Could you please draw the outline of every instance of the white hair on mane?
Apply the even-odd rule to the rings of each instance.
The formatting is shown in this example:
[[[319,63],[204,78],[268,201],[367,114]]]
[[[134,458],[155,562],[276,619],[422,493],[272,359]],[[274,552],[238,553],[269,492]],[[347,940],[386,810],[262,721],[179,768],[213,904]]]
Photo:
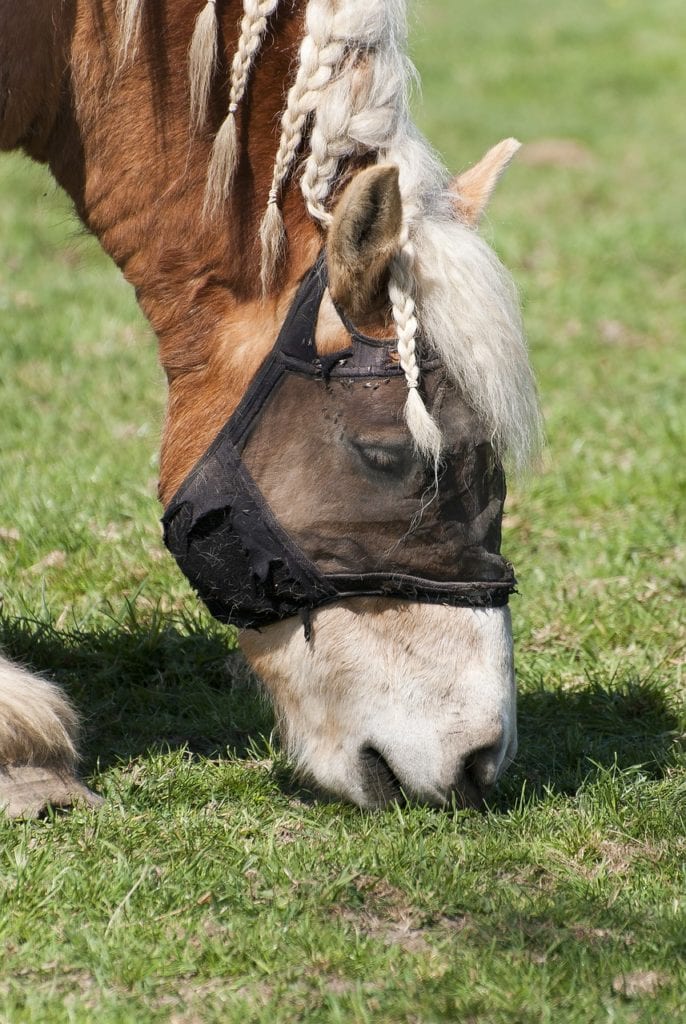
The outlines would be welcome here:
[[[513,469],[523,471],[541,446],[542,430],[536,387],[526,348],[518,299],[513,281],[492,250],[475,231],[454,218],[434,212],[423,217],[417,227],[417,301],[423,335],[440,355],[449,374],[461,387],[467,399],[490,431],[495,448],[501,457],[507,457]]]
[[[141,21],[143,4],[144,0],[117,0],[116,7],[117,16],[121,27],[119,44],[120,58],[121,63],[126,62],[135,52]]]
[[[456,215],[445,169],[411,120],[407,96],[416,74],[406,52],[406,0],[308,0],[305,11],[305,34],[299,50],[293,83],[288,93],[266,209],[261,227],[263,287],[268,291],[287,247],[279,201],[305,141],[305,151],[301,165],[301,188],[309,214],[327,229],[332,219],[328,204],[348,160],[370,155],[377,162],[398,165],[404,217],[398,253],[390,269],[389,296],[398,335],[398,351],[409,389],[405,418],[419,450],[437,461],[442,437],[421,399],[418,338],[440,354],[448,371],[489,429],[498,454],[520,469],[536,451],[541,437],[540,416],[513,283],[491,249]],[[232,69],[230,111],[215,141],[208,182],[209,206],[226,197],[236,163],[235,115],[265,33],[266,19],[278,6],[279,0],[243,0],[244,15]],[[125,51],[132,46],[143,0],[119,0]],[[212,72],[199,68],[196,61],[190,72],[196,83]]]

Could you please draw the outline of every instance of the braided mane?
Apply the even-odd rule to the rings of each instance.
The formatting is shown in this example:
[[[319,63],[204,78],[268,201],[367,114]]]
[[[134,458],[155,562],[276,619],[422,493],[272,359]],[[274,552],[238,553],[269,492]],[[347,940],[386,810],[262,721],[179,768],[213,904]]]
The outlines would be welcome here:
[[[398,351],[408,386],[406,420],[419,451],[436,460],[440,455],[441,434],[420,398],[419,332],[436,351],[490,431],[497,451],[516,467],[524,466],[540,440],[540,417],[514,289],[507,272],[476,232],[457,218],[446,172],[411,120],[407,95],[416,75],[406,53],[406,0],[306,0],[305,29],[281,121],[281,129],[260,231],[263,291],[269,292],[288,250],[280,204],[285,185],[297,170],[307,212],[326,230],[333,221],[329,203],[348,161],[360,157],[397,165],[403,205],[403,231],[389,277],[389,297],[398,336]],[[288,0],[243,0],[243,14],[230,76],[228,112],[213,142],[205,199],[205,215],[211,215],[230,195],[238,157],[236,119],[273,13]],[[215,0],[198,0],[198,15],[188,54],[192,131],[202,130],[217,59],[218,24]],[[123,60],[134,53],[144,0],[118,0]]]

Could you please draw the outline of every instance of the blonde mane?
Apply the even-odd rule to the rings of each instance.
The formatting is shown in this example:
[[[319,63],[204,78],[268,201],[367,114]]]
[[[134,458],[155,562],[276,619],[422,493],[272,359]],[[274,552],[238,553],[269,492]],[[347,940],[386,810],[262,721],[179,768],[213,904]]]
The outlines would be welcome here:
[[[457,218],[445,169],[411,121],[407,97],[416,74],[406,54],[406,0],[307,0],[305,11],[305,30],[281,122],[281,131],[261,228],[263,289],[269,291],[288,248],[280,205],[285,186],[297,169],[307,212],[326,230],[333,218],[328,204],[342,170],[351,158],[369,156],[378,163],[397,164],[404,212],[403,232],[389,279],[389,297],[398,335],[398,351],[409,388],[405,417],[418,449],[435,460],[440,456],[441,434],[420,397],[419,336],[438,353],[489,430],[498,453],[516,468],[524,467],[539,446],[541,430],[535,385],[527,357],[518,304],[511,279],[491,250],[471,228]],[[236,115],[249,84],[249,76],[280,0],[243,0],[243,15],[231,71],[229,109],[214,142],[207,183],[204,211],[209,215],[229,196],[237,160]],[[189,75],[193,131],[202,128],[216,59],[218,28],[215,0],[198,0],[199,10],[189,52]],[[135,49],[144,0],[118,0],[122,55],[129,58]]]

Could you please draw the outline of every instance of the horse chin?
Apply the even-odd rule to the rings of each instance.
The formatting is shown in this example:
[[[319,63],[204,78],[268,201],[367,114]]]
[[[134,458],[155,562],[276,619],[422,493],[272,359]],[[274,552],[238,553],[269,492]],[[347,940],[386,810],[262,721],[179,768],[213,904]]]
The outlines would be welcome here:
[[[281,737],[300,774],[333,796],[370,808],[381,807],[401,799],[436,805],[479,806],[516,753],[516,702],[511,625],[508,608],[484,609],[456,608],[383,599],[358,598],[314,611],[309,642],[301,620],[290,619],[258,631],[242,631],[240,641],[245,655],[264,683],[275,704]]]

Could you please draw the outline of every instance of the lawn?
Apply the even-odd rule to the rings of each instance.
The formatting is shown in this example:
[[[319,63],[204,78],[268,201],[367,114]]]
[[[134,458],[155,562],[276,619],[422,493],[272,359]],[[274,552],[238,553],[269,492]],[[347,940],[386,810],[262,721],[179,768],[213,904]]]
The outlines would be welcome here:
[[[13,155],[0,160],[0,643],[8,652],[59,679],[85,714],[84,772],[108,801],[99,815],[78,811],[31,824],[0,823],[0,1022],[134,1024],[322,1021],[635,1024],[686,1020],[686,664],[685,407],[686,12],[682,0],[581,0],[559,5],[537,0],[423,0],[412,23],[413,51],[424,82],[417,118],[453,169],[467,166],[498,138],[514,134],[529,145],[502,185],[483,230],[517,276],[546,419],[548,444],[540,474],[512,486],[504,547],[518,568],[520,595],[513,602],[520,690],[520,755],[484,814],[408,808],[373,814],[315,799],[294,782],[271,737],[271,717],[234,648],[233,635],[207,618],[161,547],[155,489],[163,388],[153,341],[126,283],[77,225],[63,196],[42,170]]]

